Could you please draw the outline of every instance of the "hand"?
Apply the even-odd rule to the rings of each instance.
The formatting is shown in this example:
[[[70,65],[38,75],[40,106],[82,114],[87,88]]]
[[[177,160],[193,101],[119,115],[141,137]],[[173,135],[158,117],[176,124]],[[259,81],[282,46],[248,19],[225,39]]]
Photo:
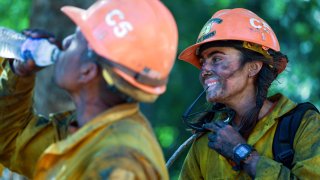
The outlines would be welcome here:
[[[203,129],[204,128],[212,132],[208,136],[209,141],[208,146],[223,156],[229,159],[233,160],[233,151],[234,147],[241,143],[246,143],[246,141],[240,134],[240,133],[236,131],[233,127],[222,121],[215,121],[217,122],[208,123],[203,125]]]
[[[27,40],[23,43],[21,47],[21,51],[23,59],[30,59],[34,60],[37,66],[43,67],[48,66],[54,63],[60,53],[59,49],[61,49],[61,41],[58,41],[53,34],[48,32],[44,30],[36,29],[28,29],[23,31],[23,34],[27,36]]]
[[[61,51],[62,47],[62,41],[58,39],[54,36],[55,35],[45,30],[39,29],[26,29],[21,32],[28,37],[36,39],[42,39],[40,38],[46,39],[51,43],[56,45]]]
[[[14,71],[14,73],[18,75],[18,76],[25,77],[33,74],[41,69],[43,69],[37,66],[33,60],[28,60],[25,62],[24,62],[17,60],[13,60],[12,65],[12,67]]]

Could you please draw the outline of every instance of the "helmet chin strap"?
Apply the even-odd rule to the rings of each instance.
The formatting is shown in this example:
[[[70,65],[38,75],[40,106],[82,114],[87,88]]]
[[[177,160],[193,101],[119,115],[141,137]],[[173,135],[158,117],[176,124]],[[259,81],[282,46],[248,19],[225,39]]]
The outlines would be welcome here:
[[[206,132],[207,130],[203,128],[201,123],[191,123],[188,121],[190,116],[194,115],[191,113],[194,108],[196,104],[199,100],[205,93],[208,89],[210,87],[208,87],[204,89],[194,101],[187,109],[183,114],[182,117],[183,121],[186,125],[187,126],[193,130],[194,130],[197,132]],[[207,113],[224,112],[227,114],[227,118],[223,120],[222,121],[229,124],[233,119],[235,114],[234,111],[231,110],[227,108],[218,108],[216,103],[216,105],[213,105],[212,109],[208,111],[207,112]],[[212,120],[211,118],[210,121]],[[209,122],[208,120],[207,122]]]
[[[183,112],[182,118],[184,121],[185,122],[187,121],[185,121],[189,115],[194,107],[196,103],[197,101],[198,103],[198,101],[207,90],[209,87],[207,87],[207,88],[203,90],[200,94],[194,101],[187,109],[184,113]],[[187,123],[186,123],[187,125],[189,124]]]
[[[114,86],[114,82],[111,76],[107,70],[105,69],[103,69],[102,72],[102,74],[105,80],[108,84],[110,86]]]
[[[116,87],[113,79],[109,72],[105,69],[103,67],[102,74],[102,75],[105,81],[106,81],[108,85],[108,89],[112,92],[117,94],[122,98],[126,100],[128,102],[134,102],[134,99],[129,96],[126,95],[117,89]]]
[[[128,96],[120,91],[116,88],[115,83],[112,77],[108,71],[103,65],[104,64],[99,63],[102,69],[102,75],[108,86],[108,89],[112,92],[118,95],[122,98],[127,102],[134,102],[134,99],[129,96]],[[87,58],[91,59],[99,57],[98,56],[93,50],[90,46],[91,45],[87,44],[87,50],[86,54]]]
[[[183,112],[182,118],[185,124],[190,128],[195,131],[185,142],[181,144],[178,148],[168,160],[166,163],[166,167],[169,169],[172,165],[178,158],[186,148],[198,138],[200,137],[207,132],[207,130],[198,125],[194,124],[188,122],[188,118],[190,115],[195,105],[200,98],[201,97],[204,95],[208,88],[209,87],[205,88],[195,100],[187,109],[184,113]],[[218,109],[213,109],[210,111],[208,112],[226,112],[227,114],[227,118],[224,120],[222,120],[226,123],[230,123],[232,120],[234,116],[234,111],[228,110],[224,109],[226,108],[221,109],[217,108]]]

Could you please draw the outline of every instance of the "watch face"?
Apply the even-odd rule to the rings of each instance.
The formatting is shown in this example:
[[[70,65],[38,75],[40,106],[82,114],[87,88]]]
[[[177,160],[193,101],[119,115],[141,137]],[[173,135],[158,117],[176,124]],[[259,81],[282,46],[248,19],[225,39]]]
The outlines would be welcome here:
[[[237,150],[237,152],[236,152],[239,157],[241,158],[245,158],[250,151],[250,149],[249,149],[244,146],[240,146]]]

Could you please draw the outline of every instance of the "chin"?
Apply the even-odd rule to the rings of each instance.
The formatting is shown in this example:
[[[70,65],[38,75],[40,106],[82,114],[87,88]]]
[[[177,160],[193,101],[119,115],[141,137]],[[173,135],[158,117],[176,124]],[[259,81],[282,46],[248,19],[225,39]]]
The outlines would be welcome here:
[[[206,98],[207,102],[216,103],[223,103],[224,101],[224,96],[223,98],[222,94],[213,94],[215,95],[211,94],[212,95],[208,94],[207,94]]]
[[[60,81],[59,82],[59,77],[58,79],[55,75],[53,78],[53,82],[60,88],[64,89],[63,83]]]
[[[207,95],[206,98],[207,102],[217,102],[219,98],[216,96],[211,96]]]

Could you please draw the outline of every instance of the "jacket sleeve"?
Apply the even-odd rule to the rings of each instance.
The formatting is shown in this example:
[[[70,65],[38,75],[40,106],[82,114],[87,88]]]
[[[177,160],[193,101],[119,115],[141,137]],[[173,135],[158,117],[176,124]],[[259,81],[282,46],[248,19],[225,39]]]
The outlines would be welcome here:
[[[0,163],[13,171],[17,172],[26,176],[31,177],[36,163],[41,154],[48,145],[52,143],[54,136],[47,119],[34,115],[32,108],[32,95],[35,79],[34,75],[27,77],[19,77],[14,74],[11,69],[9,60],[7,60],[0,58],[0,134],[1,132],[0,141]]]
[[[198,153],[196,147],[196,143],[194,142],[191,147],[185,159],[183,164],[182,169],[179,176],[179,180],[198,180],[203,179],[202,175],[201,174],[199,160],[197,159],[197,155]]]
[[[82,176],[83,179],[97,179],[120,180],[166,180],[167,178],[162,176],[159,172],[145,156],[139,152],[131,148],[127,147],[119,147],[114,146],[107,148],[96,155],[89,163],[89,165]]]
[[[294,166],[291,170],[286,167],[280,163],[266,157],[261,156],[257,166],[256,179],[318,179],[320,176],[320,115],[314,111],[307,111],[297,131],[294,141],[294,149],[295,153],[293,161],[294,162]]]

